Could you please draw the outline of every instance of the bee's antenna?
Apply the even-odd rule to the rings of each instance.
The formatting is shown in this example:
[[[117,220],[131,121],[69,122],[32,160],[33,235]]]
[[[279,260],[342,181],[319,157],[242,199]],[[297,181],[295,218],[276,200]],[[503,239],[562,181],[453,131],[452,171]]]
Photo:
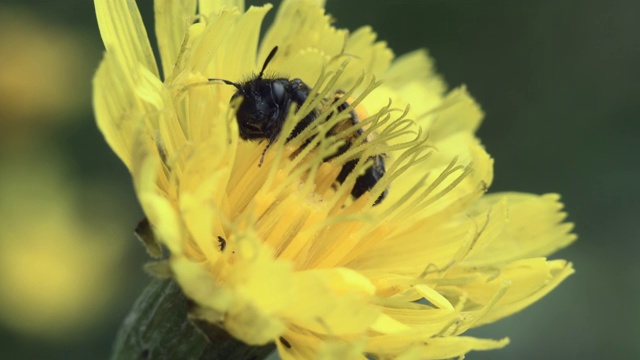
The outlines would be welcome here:
[[[241,85],[228,80],[216,78],[209,78],[207,79],[211,82],[216,81],[220,81],[228,85],[232,85],[233,86],[241,92],[244,93],[244,92]]]
[[[275,46],[268,55],[258,76],[257,79],[262,79],[264,72],[266,68],[277,52],[278,50],[278,46]],[[216,81],[220,81],[224,83],[225,84],[233,86],[237,89],[242,93],[245,94],[241,85],[225,79],[215,78],[209,78],[208,80],[211,82]]]
[[[271,51],[267,57],[259,74],[257,78],[258,79],[262,79],[262,77],[266,68],[275,55],[278,49],[278,46],[275,46]]]

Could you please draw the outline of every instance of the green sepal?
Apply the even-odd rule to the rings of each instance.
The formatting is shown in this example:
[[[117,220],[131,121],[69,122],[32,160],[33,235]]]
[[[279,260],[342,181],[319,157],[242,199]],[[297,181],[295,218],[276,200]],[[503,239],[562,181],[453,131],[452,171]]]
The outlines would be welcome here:
[[[163,257],[163,250],[162,246],[155,236],[151,225],[146,217],[140,221],[134,231],[135,236],[140,240],[145,247],[148,254],[152,257],[158,259]]]
[[[154,261],[148,262],[144,265],[144,269],[146,273],[158,279],[168,279],[173,277],[173,273],[168,260],[162,260],[160,261]]]
[[[188,360],[239,359],[265,359],[275,348],[273,343],[263,346],[256,347],[245,344],[228,335],[224,329],[213,324],[198,323],[198,327],[194,326],[187,313],[191,302],[186,298],[174,280],[153,279],[140,296],[127,316],[118,332],[111,357],[112,360],[171,360],[175,359]],[[207,336],[204,335],[202,329],[206,329]]]

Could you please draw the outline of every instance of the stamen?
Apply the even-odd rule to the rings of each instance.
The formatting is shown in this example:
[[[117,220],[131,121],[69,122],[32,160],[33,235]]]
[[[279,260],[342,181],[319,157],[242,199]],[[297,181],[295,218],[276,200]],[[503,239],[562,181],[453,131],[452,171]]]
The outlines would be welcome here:
[[[455,165],[458,159],[456,155],[451,161],[447,167],[442,171],[434,181],[410,202],[402,206],[402,210],[398,210],[393,216],[393,221],[398,221],[398,220],[416,213],[420,209],[425,209],[427,205],[431,204],[455,187],[468,173],[468,167],[466,168],[460,165]],[[452,174],[459,170],[463,170],[460,176],[456,179],[444,189],[431,198],[427,197]],[[420,182],[424,181],[425,177],[422,177]]]
[[[299,109],[295,109],[295,106],[291,106],[288,114],[280,134],[291,134],[295,126],[305,117],[316,109],[324,99],[332,87],[338,80],[347,63],[348,62],[344,62],[341,68],[334,73],[325,73],[324,69],[315,85],[312,87],[307,99]],[[274,183],[276,173],[280,166],[281,161],[286,158],[284,157],[285,146],[288,136],[280,136],[272,146],[276,151],[271,171],[265,183],[265,187],[271,187]],[[310,133],[313,129],[313,124],[305,129],[293,139],[291,141],[291,145],[299,147],[305,142],[299,139],[307,139],[311,137]],[[298,165],[305,157],[298,155],[291,163],[287,172],[289,174],[291,168]],[[324,96],[318,96],[319,93]],[[307,146],[311,148],[309,151],[314,147]],[[284,187],[280,186],[281,190]]]
[[[415,195],[422,186],[426,183],[426,179],[430,176],[431,172],[427,172],[409,189],[405,191],[401,198],[397,200],[389,207],[385,211],[383,218],[391,218],[392,214],[401,212],[401,208],[405,207],[411,197]],[[387,181],[391,182],[393,180],[398,177],[412,167],[417,165],[419,162],[416,153],[404,166],[392,172],[388,172],[389,176]],[[421,160],[425,160],[429,157],[430,153],[422,157]],[[398,216],[394,217],[398,219]]]
[[[470,164],[465,167],[459,164],[458,166],[450,168],[449,171],[445,171],[432,185],[428,191],[425,191],[425,196],[422,201],[418,206],[421,208],[425,208],[441,198],[447,193],[457,186],[471,171],[472,168]],[[427,194],[434,190],[438,185],[444,181],[444,179],[458,170],[462,170],[462,173],[453,181],[446,187],[432,197],[428,199],[426,198]],[[452,160],[452,164],[457,160],[457,156]]]

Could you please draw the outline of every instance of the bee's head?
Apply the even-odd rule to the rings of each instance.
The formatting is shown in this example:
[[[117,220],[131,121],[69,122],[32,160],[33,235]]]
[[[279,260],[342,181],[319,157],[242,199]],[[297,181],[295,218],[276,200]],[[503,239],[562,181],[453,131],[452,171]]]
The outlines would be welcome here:
[[[208,79],[211,81],[221,81],[228,85],[234,86],[237,90],[232,97],[230,101],[232,102],[241,96],[243,99],[237,111],[236,116],[237,121],[241,138],[246,140],[251,139],[269,139],[271,140],[281,126],[280,114],[286,102],[285,89],[285,85],[281,79],[263,79],[265,69],[279,48],[275,46],[267,57],[259,74],[254,78],[241,84],[223,79]]]

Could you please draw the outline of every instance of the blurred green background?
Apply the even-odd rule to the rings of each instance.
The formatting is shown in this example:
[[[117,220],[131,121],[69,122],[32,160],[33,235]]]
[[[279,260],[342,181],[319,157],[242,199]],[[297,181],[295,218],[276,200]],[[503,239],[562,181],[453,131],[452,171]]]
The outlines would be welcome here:
[[[446,1],[329,1],[327,7],[339,26],[351,29],[370,24],[398,55],[426,46],[451,88],[465,83],[487,114],[479,134],[495,161],[495,181],[490,191],[516,190],[537,193],[560,192],[579,236],[578,242],[554,256],[574,262],[577,272],[551,294],[524,311],[498,323],[472,331],[472,335],[498,338],[509,336],[512,342],[505,350],[470,354],[469,359],[640,358],[638,299],[640,291],[637,285],[640,217],[639,174],[635,152],[640,134],[640,42],[640,1]],[[90,1],[4,1],[0,10],[0,359],[68,359],[107,358],[117,328],[148,278],[140,268],[147,255],[130,233],[141,216],[126,169],[109,149],[95,126],[90,103],[90,79],[101,57],[102,46]],[[147,26],[152,24],[152,0],[139,1]]]

